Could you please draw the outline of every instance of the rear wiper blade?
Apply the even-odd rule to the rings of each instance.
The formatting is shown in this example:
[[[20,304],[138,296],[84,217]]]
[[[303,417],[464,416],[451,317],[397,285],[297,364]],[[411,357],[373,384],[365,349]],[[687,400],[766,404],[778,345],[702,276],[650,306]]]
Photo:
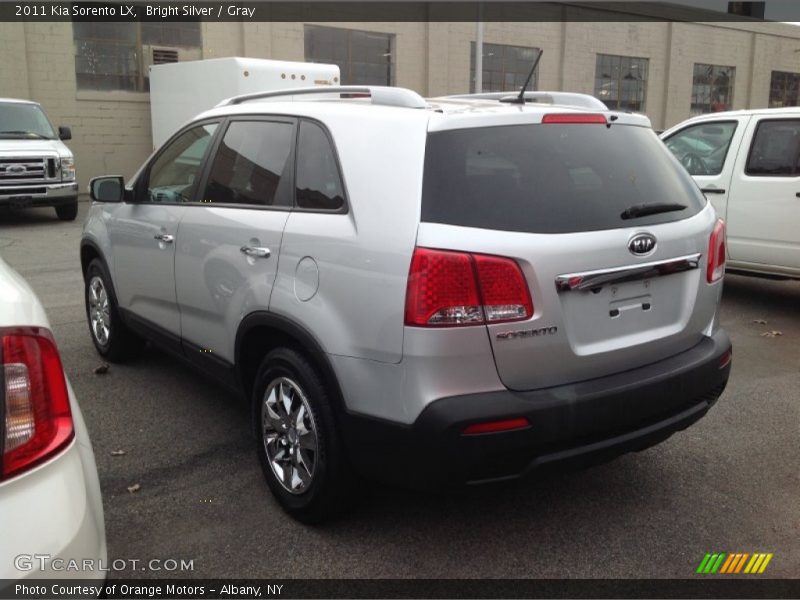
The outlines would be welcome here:
[[[624,220],[662,213],[685,210],[688,206],[678,203],[652,203],[648,204],[641,204],[632,206],[624,210],[620,216]]]

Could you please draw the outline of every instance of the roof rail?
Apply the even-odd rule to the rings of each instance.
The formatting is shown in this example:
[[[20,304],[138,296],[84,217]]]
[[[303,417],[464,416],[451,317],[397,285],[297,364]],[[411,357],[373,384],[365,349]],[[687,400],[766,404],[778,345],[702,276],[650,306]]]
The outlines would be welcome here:
[[[235,105],[254,100],[296,96],[303,95],[330,94],[344,94],[369,95],[373,104],[377,105],[413,108],[427,108],[428,104],[420,95],[413,91],[405,88],[382,86],[334,86],[332,87],[311,87],[251,93],[237,96],[224,100],[217,105],[217,107]]]
[[[566,92],[536,91],[529,91],[524,94],[526,102],[551,104],[598,110],[608,110],[607,106],[600,100],[591,95],[585,94]],[[488,93],[479,93],[444,96],[440,99],[489,100],[496,100],[502,102],[514,102],[518,96],[512,92],[490,92]]]

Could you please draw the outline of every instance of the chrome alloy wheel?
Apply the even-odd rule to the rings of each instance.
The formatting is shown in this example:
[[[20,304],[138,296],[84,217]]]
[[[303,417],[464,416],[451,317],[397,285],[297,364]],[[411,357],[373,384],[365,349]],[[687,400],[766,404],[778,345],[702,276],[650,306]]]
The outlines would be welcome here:
[[[286,490],[293,494],[304,493],[312,483],[317,462],[318,440],[316,425],[307,400],[298,384],[286,377],[280,377],[273,380],[267,387],[263,396],[261,412],[262,422],[262,435],[268,461],[277,479]]]
[[[110,320],[110,310],[108,294],[101,277],[94,275],[89,282],[89,312],[90,326],[95,339],[100,345],[104,346],[108,344],[111,329]]]

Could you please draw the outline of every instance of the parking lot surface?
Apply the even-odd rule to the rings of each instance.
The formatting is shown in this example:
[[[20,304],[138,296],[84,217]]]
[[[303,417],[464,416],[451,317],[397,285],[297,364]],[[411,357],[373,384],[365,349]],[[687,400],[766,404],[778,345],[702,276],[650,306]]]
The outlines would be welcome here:
[[[78,246],[87,204],[83,202],[77,222],[58,222],[52,209],[0,212],[0,255],[29,281],[47,309],[67,373],[81,405],[93,441],[104,499],[109,559],[193,559],[193,571],[173,573],[127,568],[110,577],[189,577],[516,578],[689,578],[706,552],[774,552],[767,573],[773,577],[800,577],[800,283],[731,276],[726,278],[721,321],[734,343],[734,365],[727,391],[704,419],[658,446],[587,470],[433,495],[364,483],[365,498],[352,512],[334,523],[314,528],[287,519],[270,495],[253,451],[246,406],[167,355],[149,346],[139,359],[124,365],[112,365],[104,376],[93,372],[102,362],[92,346],[85,318]]]

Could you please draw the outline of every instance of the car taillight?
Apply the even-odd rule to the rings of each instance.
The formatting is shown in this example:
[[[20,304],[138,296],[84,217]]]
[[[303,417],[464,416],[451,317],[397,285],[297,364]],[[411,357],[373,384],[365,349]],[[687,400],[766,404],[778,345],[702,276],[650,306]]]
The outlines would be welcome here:
[[[544,124],[607,124],[606,116],[599,114],[575,113],[551,113],[543,116],[541,123]]]
[[[716,223],[709,240],[707,267],[707,283],[713,283],[719,280],[724,276],[726,257],[726,228],[723,220],[719,219]]]
[[[494,256],[423,248],[416,248],[412,258],[407,288],[405,315],[405,325],[428,327],[450,327],[523,320],[533,315],[533,304],[524,276],[518,264],[512,259]]]
[[[29,469],[57,453],[73,438],[74,430],[66,383],[60,358],[51,333],[46,329],[35,327],[17,327],[13,328],[0,328],[0,367],[2,371],[0,381],[4,398],[4,425],[0,479],[5,479]]]

